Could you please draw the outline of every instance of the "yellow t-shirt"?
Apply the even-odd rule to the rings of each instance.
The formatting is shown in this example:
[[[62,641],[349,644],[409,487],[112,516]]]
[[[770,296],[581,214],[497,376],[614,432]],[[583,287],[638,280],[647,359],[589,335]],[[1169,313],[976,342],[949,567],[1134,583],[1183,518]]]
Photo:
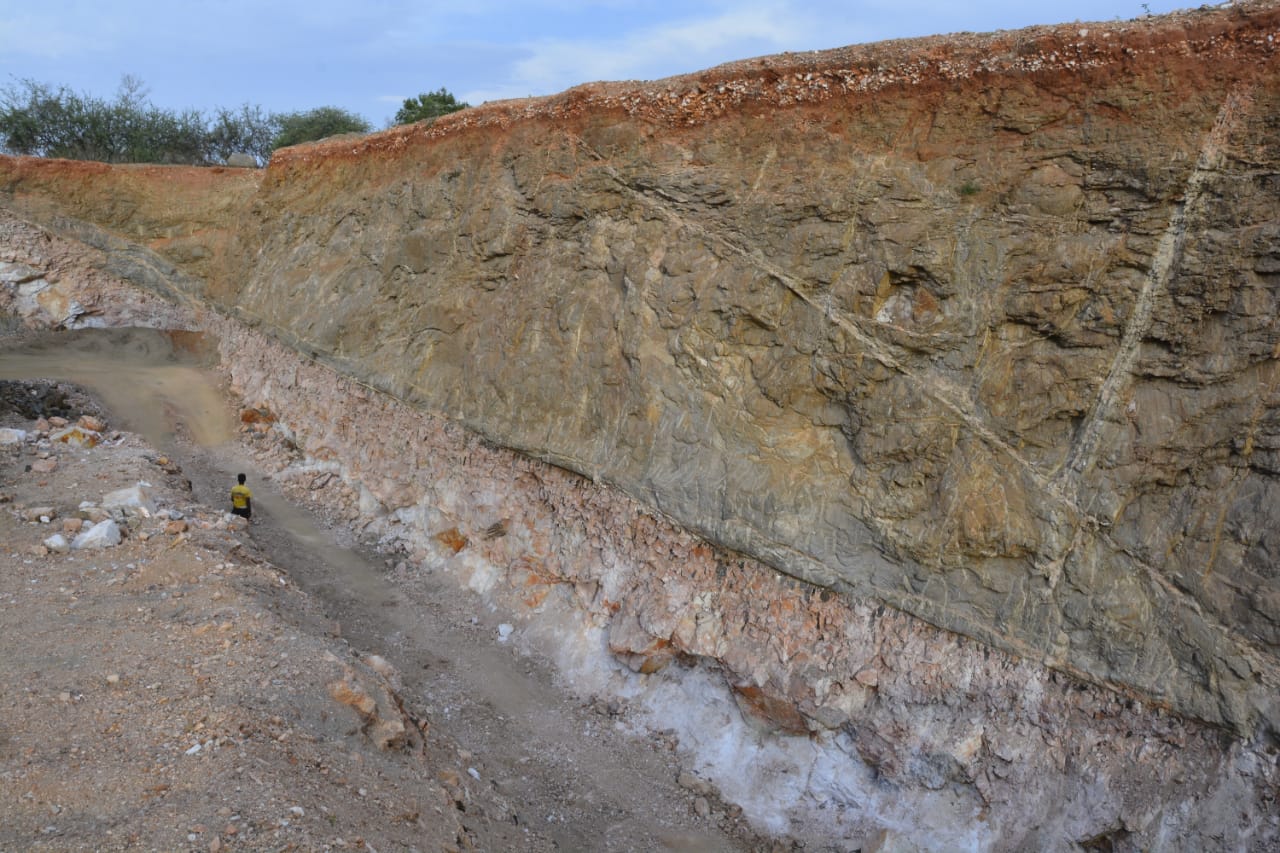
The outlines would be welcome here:
[[[233,508],[240,509],[247,507],[252,496],[252,494],[248,487],[242,484],[237,484],[231,488],[231,499]]]

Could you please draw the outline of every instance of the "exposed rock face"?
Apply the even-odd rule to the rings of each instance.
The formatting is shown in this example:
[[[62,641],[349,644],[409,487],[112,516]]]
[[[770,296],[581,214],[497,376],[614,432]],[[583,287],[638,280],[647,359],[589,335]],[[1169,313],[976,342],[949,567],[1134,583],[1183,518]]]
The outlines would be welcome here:
[[[615,582],[630,592],[597,604],[616,652],[641,672],[686,653],[725,661],[742,701],[782,728],[852,726],[858,754],[893,778],[991,785],[988,804],[1054,775],[1026,763],[1041,716],[1115,746],[1124,726],[1088,728],[1106,690],[1075,709],[1066,687],[1047,703],[996,699],[994,731],[1022,733],[1016,747],[993,735],[948,729],[937,749],[892,731],[889,678],[875,660],[894,619],[868,615],[879,602],[1020,657],[980,666],[958,647],[902,658],[951,671],[938,695],[999,690],[1002,667],[1029,667],[1013,681],[1045,689],[1057,670],[1246,735],[1279,727],[1280,328],[1275,324],[1280,271],[1280,66],[1274,55],[1280,12],[1274,3],[1246,3],[1163,19],[890,44],[754,61],[643,87],[589,85],[548,100],[490,105],[419,126],[278,153],[266,172],[74,167],[27,160],[0,160],[0,201],[21,216],[101,250],[111,274],[178,298],[193,297],[411,407],[461,423],[491,442],[608,483],[720,546],[841,594],[837,625],[852,626],[829,654],[865,648],[836,669],[760,671],[734,628],[740,618],[787,651],[831,641],[787,606],[754,615],[756,580],[721,576],[731,558],[668,553],[697,583],[665,593],[568,571],[579,590]],[[347,427],[293,422],[310,455],[352,471],[365,517],[394,517],[461,556],[489,527],[419,509],[431,494],[409,440],[393,454],[405,473],[354,438],[317,440]],[[226,346],[248,403],[275,409],[300,386],[247,365],[259,343]],[[918,672],[902,690],[918,718],[930,692]],[[537,579],[542,570],[504,552],[487,564]],[[929,630],[915,621],[883,645],[911,646]],[[1115,826],[1142,833],[1153,817],[1133,812]],[[1080,827],[1043,837],[1088,840]],[[1088,758],[1063,752],[1054,772]],[[233,323],[218,321],[223,339],[239,340]],[[993,755],[1019,769],[998,774]]]
[[[1049,850],[1081,841],[1116,850],[1264,849],[1280,841],[1280,769],[1268,738],[1231,742],[1222,732],[967,640],[866,600],[814,588],[684,532],[619,492],[495,446],[468,430],[390,399],[227,320],[215,320],[210,329],[220,341],[234,384],[253,414],[246,425],[270,448],[262,463],[298,497],[360,525],[391,553],[404,553],[412,566],[445,572],[534,623],[565,607],[581,612],[621,662],[654,682],[697,661],[715,669],[746,719],[783,736],[759,748],[713,708],[701,730],[679,732],[699,767],[726,795],[774,832],[811,832],[826,843],[842,838],[854,849],[887,824],[921,850]],[[657,728],[670,729],[705,695],[652,697]],[[569,670],[595,643],[585,629],[560,652]]]

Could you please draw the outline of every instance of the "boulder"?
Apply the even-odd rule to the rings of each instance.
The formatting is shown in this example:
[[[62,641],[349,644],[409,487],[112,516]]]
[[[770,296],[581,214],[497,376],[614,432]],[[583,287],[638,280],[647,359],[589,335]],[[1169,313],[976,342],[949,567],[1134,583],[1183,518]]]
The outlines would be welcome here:
[[[147,489],[145,484],[139,482],[137,485],[114,491],[104,495],[100,505],[104,510],[121,509],[133,515],[141,515],[149,517],[156,512],[156,506]]]
[[[53,553],[67,553],[71,547],[67,539],[61,533],[57,533],[43,540],[43,546]]]
[[[122,537],[121,530],[114,520],[108,519],[95,524],[78,535],[71,544],[71,548],[78,550],[112,547],[120,544]]]

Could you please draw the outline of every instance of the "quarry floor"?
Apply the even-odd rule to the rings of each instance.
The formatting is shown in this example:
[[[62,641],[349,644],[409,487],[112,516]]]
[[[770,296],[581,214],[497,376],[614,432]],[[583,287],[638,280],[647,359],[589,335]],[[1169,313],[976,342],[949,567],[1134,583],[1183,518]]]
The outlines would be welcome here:
[[[124,416],[70,385],[7,382],[5,394],[31,397],[25,413],[10,399],[0,399],[0,427],[25,431],[24,439],[0,446],[0,765],[0,849],[67,850],[782,850],[792,844],[760,838],[706,783],[681,770],[673,739],[639,730],[624,704],[576,695],[559,683],[549,664],[507,642],[504,617],[447,579],[415,573],[360,548],[348,531],[310,515],[254,476],[252,452],[239,437],[212,447],[196,444],[176,402],[154,394],[155,418],[173,430],[146,438],[123,428]],[[126,536],[117,547],[60,553],[41,544],[105,495],[142,482],[153,507],[124,511]],[[255,497],[254,522],[247,527],[225,516],[224,498],[237,470],[248,470]],[[100,416],[106,427],[83,446],[52,440],[59,412],[72,426],[83,413]],[[138,374],[120,370],[114,382],[138,384]]]

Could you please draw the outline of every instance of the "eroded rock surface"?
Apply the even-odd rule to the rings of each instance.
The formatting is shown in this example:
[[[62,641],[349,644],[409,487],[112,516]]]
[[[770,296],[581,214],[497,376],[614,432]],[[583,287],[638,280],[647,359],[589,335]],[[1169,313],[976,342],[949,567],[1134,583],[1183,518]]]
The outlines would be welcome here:
[[[418,126],[280,152],[265,173],[63,167],[29,160],[0,160],[5,207],[47,229],[45,240],[92,247],[115,280],[210,306],[233,380],[264,433],[289,435],[311,489],[342,488],[353,515],[422,559],[458,559],[479,577],[536,591],[571,584],[586,609],[607,622],[612,650],[641,674],[687,655],[723,664],[742,706],[782,730],[844,730],[862,762],[926,790],[955,784],[982,792],[983,807],[1076,774],[1102,749],[1108,773],[1145,755],[1165,708],[1177,712],[1176,762],[1189,737],[1205,739],[1194,771],[1149,767],[1166,791],[1117,780],[1111,797],[1072,790],[1081,818],[1042,837],[1088,841],[1098,813],[1116,811],[1110,832],[1143,833],[1164,821],[1132,803],[1169,802],[1212,787],[1228,803],[1261,771],[1257,752],[1220,752],[1191,717],[1264,744],[1278,726],[1277,427],[1280,139],[1280,11],[1274,3],[1243,3],[1166,18],[915,41],[762,59],[647,85],[588,85],[546,100],[499,103]],[[628,494],[582,487],[584,528],[677,523],[706,538],[672,549],[673,527],[623,559],[615,544],[569,558],[592,534],[564,534],[578,510],[559,504],[525,522],[486,488],[445,490],[428,448],[460,424],[474,432],[446,455],[471,482],[475,455],[497,444],[525,455],[500,459],[519,478],[548,479],[547,461]],[[7,256],[6,299],[34,316],[21,288],[45,273],[27,244]],[[330,374],[270,350],[269,338],[348,377],[350,405],[312,399]],[[967,708],[991,701],[991,722],[962,732],[962,710],[941,710],[937,729],[924,721],[926,707]],[[762,596],[774,568],[804,581],[791,599]],[[381,407],[403,404],[373,442],[365,428]],[[528,508],[548,499],[533,481],[511,489]],[[899,613],[1002,650],[993,653]]]
[[[525,110],[499,106],[432,138],[419,129],[281,154],[263,181],[252,231],[241,232],[243,274],[215,294],[223,305],[376,386],[468,425],[497,442],[611,483],[714,540],[820,585],[857,592],[1005,649],[1106,683],[1120,683],[1204,719],[1249,730],[1266,699],[1255,677],[1275,664],[1276,580],[1267,531],[1276,480],[1266,460],[1275,390],[1275,177],[1280,90],[1274,59],[1275,8],[1186,16],[1161,25],[1084,27],[765,60],[634,92],[589,86]]]

